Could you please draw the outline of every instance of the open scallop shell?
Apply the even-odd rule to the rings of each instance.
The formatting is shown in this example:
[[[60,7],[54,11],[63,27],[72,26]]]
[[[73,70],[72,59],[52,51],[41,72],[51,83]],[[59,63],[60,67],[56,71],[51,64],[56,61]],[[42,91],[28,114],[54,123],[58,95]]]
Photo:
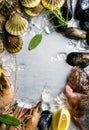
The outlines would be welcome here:
[[[7,38],[6,44],[6,48],[8,52],[13,53],[19,52],[22,48],[23,44],[22,38],[20,36],[16,36],[8,35]]]
[[[32,8],[37,6],[40,2],[40,0],[20,0],[21,4],[25,7]]]
[[[24,18],[18,13],[15,13],[14,15],[10,17],[8,21],[6,22],[5,27],[6,31],[11,34],[16,36],[19,35],[23,34],[27,29],[28,25],[28,21]]]
[[[56,8],[61,8],[65,2],[65,0],[42,0],[42,3],[45,8],[52,10],[52,11],[58,9]]]
[[[33,8],[24,8],[25,13],[31,16],[37,16],[43,11],[44,7],[43,8],[42,4],[39,4],[39,5]]]

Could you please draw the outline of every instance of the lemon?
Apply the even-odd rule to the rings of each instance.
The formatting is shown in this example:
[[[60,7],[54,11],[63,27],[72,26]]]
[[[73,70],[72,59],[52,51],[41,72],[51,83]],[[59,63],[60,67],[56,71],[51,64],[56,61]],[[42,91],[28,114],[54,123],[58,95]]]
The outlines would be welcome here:
[[[64,107],[59,109],[53,113],[52,124],[52,130],[68,130],[70,125],[70,122],[71,118],[69,110],[66,108]]]

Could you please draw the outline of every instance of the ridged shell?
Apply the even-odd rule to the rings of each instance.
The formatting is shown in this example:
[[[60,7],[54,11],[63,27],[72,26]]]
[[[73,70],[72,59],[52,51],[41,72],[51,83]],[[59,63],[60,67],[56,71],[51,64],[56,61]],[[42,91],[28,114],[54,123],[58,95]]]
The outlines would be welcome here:
[[[6,31],[12,35],[18,36],[19,35],[23,34],[27,29],[28,25],[28,21],[24,18],[18,13],[15,13],[12,17],[11,16],[7,22],[6,21],[5,27]]]
[[[5,1],[2,8],[1,9],[2,14],[8,17],[14,13],[15,11],[16,13],[16,8],[18,4],[17,0],[5,0]]]
[[[0,0],[0,10],[2,8],[5,2],[5,0]]]
[[[4,44],[2,40],[0,38],[0,52],[1,54],[4,50]]]
[[[21,4],[25,7],[32,8],[37,6],[40,2],[40,0],[20,0]]]
[[[39,5],[33,8],[24,8],[25,13],[31,16],[37,16],[43,11],[44,7],[43,8],[42,4],[39,4]]]
[[[52,10],[52,11],[58,9],[56,8],[61,8],[65,2],[65,0],[42,0],[42,3],[45,8]]]
[[[5,16],[4,16],[0,14],[0,33],[3,33],[4,32],[4,28],[3,27],[6,21],[6,20]]]
[[[19,36],[15,36],[9,35],[8,37],[7,35],[6,47],[7,51],[11,53],[15,53],[20,51],[22,49],[23,43],[22,38]]]

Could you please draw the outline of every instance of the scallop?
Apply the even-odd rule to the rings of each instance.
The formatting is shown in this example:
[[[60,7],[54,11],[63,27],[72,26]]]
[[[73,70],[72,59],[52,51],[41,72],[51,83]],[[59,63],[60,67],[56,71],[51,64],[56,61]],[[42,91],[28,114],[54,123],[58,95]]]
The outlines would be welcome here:
[[[29,15],[30,16],[37,16],[43,11],[44,7],[43,8],[42,4],[39,4],[39,5],[33,8],[24,8],[25,13]]]
[[[2,40],[0,38],[0,52],[1,54],[4,50],[4,44]]]
[[[0,33],[3,33],[4,31],[4,27],[6,20],[5,15],[4,17],[1,13],[0,16]]]
[[[7,35],[6,42],[6,48],[8,52],[13,53],[19,52],[22,48],[23,44],[22,38],[19,36],[17,36]]]
[[[5,27],[6,30],[9,34],[17,36],[22,34],[27,30],[28,26],[28,21],[24,18],[18,13],[15,13],[14,15],[10,17],[8,21],[6,22]]]
[[[20,0],[21,4],[25,7],[32,8],[37,6],[40,2],[40,0]]]
[[[52,10],[52,11],[58,9],[56,8],[61,8],[65,2],[65,0],[42,0],[42,3],[45,8]]]

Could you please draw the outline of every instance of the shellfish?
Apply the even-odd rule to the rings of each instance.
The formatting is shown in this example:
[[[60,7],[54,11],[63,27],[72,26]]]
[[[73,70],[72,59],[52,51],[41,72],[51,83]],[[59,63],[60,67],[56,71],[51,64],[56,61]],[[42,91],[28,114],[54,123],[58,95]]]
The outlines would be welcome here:
[[[76,65],[81,67],[84,68],[89,65],[89,53],[86,53],[82,52],[84,53],[80,52],[72,52],[67,55],[67,59],[66,60],[68,64],[72,66],[76,66]]]
[[[0,38],[0,52],[1,54],[4,50],[4,44],[2,40]]]
[[[3,27],[5,24],[6,20],[5,15],[4,17],[1,13],[0,16],[0,33],[3,33],[4,31],[4,27]]]
[[[22,48],[23,44],[22,38],[20,36],[16,36],[8,35],[7,37],[6,48],[8,52],[13,53],[19,52]]]
[[[65,0],[42,0],[42,3],[45,8],[52,10],[52,11],[58,9],[56,8],[61,8],[65,2]]]
[[[25,13],[31,16],[37,16],[43,11],[44,7],[43,8],[42,4],[39,4],[39,5],[33,8],[24,8]]]
[[[41,115],[38,126],[39,130],[47,130],[45,129],[49,128],[50,124],[51,124],[52,114],[50,111],[46,110],[42,112]]]
[[[11,103],[14,97],[14,87],[9,76],[7,69],[3,68],[2,69],[2,73],[0,79],[0,109],[3,108]]]
[[[28,21],[24,18],[18,13],[16,13],[10,17],[9,20],[8,19],[5,25],[5,28],[8,33],[16,36],[19,35],[23,34],[27,29],[28,27]]]
[[[36,1],[32,0],[20,0],[21,4],[25,7],[32,8],[37,6],[40,2],[40,0],[34,0]]]

